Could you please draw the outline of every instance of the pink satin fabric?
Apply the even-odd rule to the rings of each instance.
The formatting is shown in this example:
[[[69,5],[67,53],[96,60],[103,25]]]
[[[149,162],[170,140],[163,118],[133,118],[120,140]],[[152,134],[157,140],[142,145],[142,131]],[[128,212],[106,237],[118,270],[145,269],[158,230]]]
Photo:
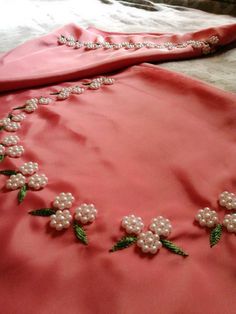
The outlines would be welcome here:
[[[67,100],[54,102],[27,116],[18,134],[26,153],[19,159],[6,158],[0,169],[14,169],[28,161],[39,162],[40,172],[45,173],[49,179],[48,185],[41,191],[29,192],[22,204],[18,206],[16,198],[17,191],[0,193],[1,210],[0,231],[1,252],[0,263],[0,298],[1,312],[5,314],[147,314],[151,313],[168,314],[233,314],[235,310],[235,252],[236,248],[235,235],[224,232],[221,242],[214,248],[209,247],[209,232],[193,223],[197,209],[208,206],[218,210],[221,219],[226,212],[217,205],[218,194],[225,190],[236,191],[235,134],[236,96],[187,77],[149,64],[140,64],[110,75],[115,79],[114,85],[88,91],[81,95],[71,95]],[[22,88],[26,90],[5,93],[1,98],[1,118],[5,117],[12,107],[23,105],[26,100],[33,97],[47,96],[63,87],[80,84],[84,78],[145,60],[149,62],[152,57],[163,59],[164,53],[147,51],[140,52],[140,56],[127,52],[81,52],[56,44],[56,37],[61,31],[27,43],[2,57],[2,65],[0,69],[2,90]],[[163,248],[154,256],[142,254],[135,246],[112,254],[107,252],[124,233],[120,227],[121,217],[131,213],[143,217],[146,227],[152,218],[161,214],[170,219],[173,225],[173,231],[169,239],[188,251],[189,257],[185,258],[171,253]],[[57,232],[49,227],[47,218],[27,215],[28,210],[50,206],[55,196],[63,191],[73,193],[76,199],[74,208],[83,202],[94,203],[99,212],[96,221],[86,228],[89,240],[89,246],[82,245],[75,239],[72,230]],[[235,26],[206,30],[192,35],[186,34],[184,38],[200,37],[218,32],[223,44],[232,41],[235,35],[230,33]],[[167,58],[181,58],[197,56],[191,49],[182,51],[165,52]],[[77,77],[77,81],[29,89],[30,86],[42,85],[44,77],[46,84]],[[62,30],[79,36],[81,29],[69,26]],[[95,38],[99,30],[89,29],[82,36]],[[4,186],[7,177],[0,176],[0,185]],[[1,138],[9,133],[2,131]]]

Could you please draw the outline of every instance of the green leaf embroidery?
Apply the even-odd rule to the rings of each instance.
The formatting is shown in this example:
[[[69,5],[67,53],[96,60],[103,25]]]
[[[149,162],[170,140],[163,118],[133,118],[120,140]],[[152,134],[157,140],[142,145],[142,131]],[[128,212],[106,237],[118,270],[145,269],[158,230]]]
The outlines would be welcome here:
[[[21,203],[24,199],[27,193],[28,187],[26,183],[25,185],[21,187],[20,191],[18,193],[18,203]]]
[[[4,126],[0,126],[0,131],[4,130]]]
[[[210,246],[212,247],[218,243],[220,241],[222,233],[222,226],[221,224],[217,224],[215,228],[213,229],[212,230],[210,234]]]
[[[79,241],[80,240],[83,244],[87,245],[88,243],[87,235],[86,235],[85,231],[81,225],[76,221],[73,222],[73,227],[75,235]]]
[[[50,216],[54,214],[55,214],[56,211],[52,208],[42,208],[34,210],[28,212],[28,214],[35,216],[41,216],[45,217]]]
[[[26,106],[18,106],[20,107],[16,107],[11,110],[16,110],[25,109]]]
[[[0,174],[7,176],[16,175],[18,172],[14,170],[2,170],[1,169]]]
[[[135,243],[136,243],[137,239],[137,237],[135,236],[126,236],[122,237],[112,248],[112,249],[109,250],[109,252],[114,252],[118,250],[121,250],[127,248]]]
[[[160,240],[163,246],[164,247],[166,248],[173,253],[180,255],[185,257],[188,256],[188,253],[184,252],[181,248],[177,246],[172,242],[168,240],[161,238]]]
[[[0,162],[4,162],[3,161],[5,157],[5,155],[0,155]]]

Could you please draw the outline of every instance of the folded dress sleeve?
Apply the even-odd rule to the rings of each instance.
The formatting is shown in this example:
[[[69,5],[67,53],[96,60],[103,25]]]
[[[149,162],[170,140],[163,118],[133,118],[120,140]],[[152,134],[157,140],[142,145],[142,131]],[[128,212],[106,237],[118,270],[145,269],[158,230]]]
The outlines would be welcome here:
[[[48,35],[35,39],[31,40],[7,53],[0,57],[0,91],[4,91],[62,82],[67,80],[71,80],[109,72],[118,70],[122,68],[144,62],[153,62],[183,59],[200,57],[236,40],[236,24],[231,24],[215,28],[211,28],[196,32],[184,34],[136,33],[122,33],[106,32],[93,28],[84,29],[72,24],[70,24]],[[69,39],[67,45],[59,45],[58,40],[61,35]],[[79,43],[85,44],[81,47],[69,46],[75,41],[69,40],[73,37]],[[94,49],[93,44],[95,43],[102,44],[101,48]],[[104,47],[104,43],[111,44],[110,48]],[[127,43],[127,45],[119,47],[120,43]],[[138,42],[141,46],[136,45]]]

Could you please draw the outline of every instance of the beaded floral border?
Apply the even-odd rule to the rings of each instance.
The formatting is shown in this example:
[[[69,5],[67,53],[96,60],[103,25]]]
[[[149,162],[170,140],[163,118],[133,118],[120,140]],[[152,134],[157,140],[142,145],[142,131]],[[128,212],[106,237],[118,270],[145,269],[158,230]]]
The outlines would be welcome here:
[[[216,246],[221,239],[223,231],[225,230],[231,233],[236,233],[236,195],[233,193],[225,191],[219,195],[218,202],[220,206],[225,208],[229,211],[235,211],[235,212],[225,215],[221,224],[220,220],[216,211],[208,207],[198,210],[197,215],[196,213],[195,219],[201,227],[206,227],[210,229],[210,239],[209,237],[210,247]]]
[[[128,216],[123,217],[121,224],[122,227],[129,235],[122,237],[112,248],[109,252],[114,252],[120,250],[122,250],[136,243],[143,253],[156,254],[162,246],[169,250],[171,252],[185,257],[189,255],[181,248],[176,245],[172,242],[166,239],[170,235],[172,231],[172,226],[170,220],[161,216],[156,217],[151,220],[151,224],[149,226],[148,231],[143,232],[144,224],[142,218],[136,216],[132,214]]]
[[[199,40],[190,40],[178,43],[168,42],[161,44],[156,43],[148,41],[149,42],[138,42],[134,43],[130,41],[130,42],[113,43],[108,41],[100,42],[91,42],[87,41],[83,42],[77,40],[71,35],[67,36],[61,35],[58,38],[58,44],[63,45],[77,49],[81,48],[85,48],[87,50],[106,49],[110,49],[115,50],[123,48],[127,50],[135,50],[143,48],[154,49],[165,49],[170,50],[182,48],[191,47],[195,49],[198,48],[202,49],[203,54],[208,54],[214,51],[214,46],[219,43],[219,38],[216,34],[211,36],[207,39]]]

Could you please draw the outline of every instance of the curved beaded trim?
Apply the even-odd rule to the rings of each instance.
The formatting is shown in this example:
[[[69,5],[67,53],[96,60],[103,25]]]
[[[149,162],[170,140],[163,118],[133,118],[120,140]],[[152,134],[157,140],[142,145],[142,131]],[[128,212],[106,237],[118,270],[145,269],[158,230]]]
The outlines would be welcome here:
[[[153,42],[135,42],[137,43],[129,42],[113,43],[105,41],[103,42],[82,42],[76,39],[72,36],[65,37],[67,36],[60,35],[57,42],[61,45],[65,45],[69,47],[72,47],[76,49],[83,48],[83,47],[87,50],[94,50],[102,48],[105,49],[115,49],[115,50],[123,48],[128,49],[138,49],[143,48],[166,49],[170,50],[178,48],[185,48],[189,46],[193,48],[201,48],[203,53],[206,54],[210,53],[212,50],[212,46],[216,45],[219,41],[219,36],[214,35],[205,40],[190,40],[180,43],[166,42],[162,44],[158,44]]]

